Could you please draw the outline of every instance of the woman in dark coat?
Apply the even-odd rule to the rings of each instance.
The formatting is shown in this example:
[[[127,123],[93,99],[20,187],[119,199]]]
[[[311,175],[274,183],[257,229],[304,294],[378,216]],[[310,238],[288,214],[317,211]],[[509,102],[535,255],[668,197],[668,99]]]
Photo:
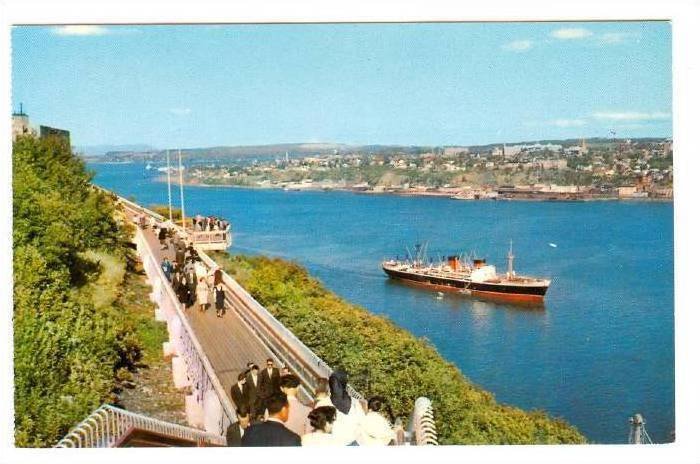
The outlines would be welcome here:
[[[224,313],[225,294],[224,290],[224,286],[220,283],[214,287],[215,299],[215,304],[217,317],[223,317]]]
[[[178,272],[179,277],[178,278],[178,288],[177,293],[178,299],[180,303],[185,305],[185,307],[189,306],[190,296],[190,290],[185,276],[182,272]]]
[[[171,276],[171,284],[174,291],[177,296],[179,292],[179,291],[181,276],[181,267],[176,264],[173,266],[173,270]]]
[[[216,269],[214,272],[214,281],[213,285],[216,286],[217,286],[223,283],[222,274],[222,273],[221,269]]]
[[[166,249],[168,248],[166,244],[165,245],[165,241],[167,237],[167,230],[164,226],[159,229],[158,237],[161,247],[161,249]]]
[[[185,263],[185,252],[184,248],[178,248],[175,255],[175,259],[177,264],[179,268],[183,267]]]

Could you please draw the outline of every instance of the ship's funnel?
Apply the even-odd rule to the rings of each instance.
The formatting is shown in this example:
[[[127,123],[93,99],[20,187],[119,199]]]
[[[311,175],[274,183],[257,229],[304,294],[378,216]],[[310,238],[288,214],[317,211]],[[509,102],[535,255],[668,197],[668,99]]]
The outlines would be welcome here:
[[[448,264],[452,270],[457,271],[459,266],[459,257],[457,256],[449,256],[448,259]]]
[[[486,264],[486,260],[484,259],[475,259],[473,260],[474,268],[479,268],[485,265]]]

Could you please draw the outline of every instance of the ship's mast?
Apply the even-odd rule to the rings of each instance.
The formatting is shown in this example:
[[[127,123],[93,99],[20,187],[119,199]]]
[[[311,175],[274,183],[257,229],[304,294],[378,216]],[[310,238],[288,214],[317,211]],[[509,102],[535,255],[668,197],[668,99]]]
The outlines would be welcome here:
[[[513,264],[514,258],[512,246],[513,243],[511,239],[510,243],[510,247],[509,252],[507,257],[508,261],[507,278],[510,279],[514,276]]]

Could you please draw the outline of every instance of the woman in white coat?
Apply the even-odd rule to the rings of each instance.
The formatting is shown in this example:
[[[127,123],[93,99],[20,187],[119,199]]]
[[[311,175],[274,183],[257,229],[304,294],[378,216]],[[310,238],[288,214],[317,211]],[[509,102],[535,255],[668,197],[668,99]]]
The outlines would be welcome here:
[[[308,419],[313,431],[305,434],[301,438],[301,446],[316,446],[320,447],[327,446],[341,446],[345,443],[340,443],[335,435],[332,434],[333,424],[336,418],[337,412],[333,406],[323,406],[313,409],[308,415]]]
[[[350,445],[358,445],[360,423],[365,415],[363,408],[357,399],[350,397],[347,391],[348,376],[346,372],[340,370],[335,372],[329,377],[330,399],[337,411],[332,433],[336,437],[339,444]]]
[[[361,446],[385,446],[390,444],[390,442],[396,438],[396,434],[389,421],[394,422],[394,417],[390,407],[384,398],[375,396],[369,399],[368,404],[368,412],[362,420],[360,424],[360,429],[357,443]],[[382,414],[382,410],[386,411],[389,420]]]
[[[209,301],[209,288],[206,282],[204,277],[200,277],[198,283],[196,287],[196,296],[200,311],[204,312]]]

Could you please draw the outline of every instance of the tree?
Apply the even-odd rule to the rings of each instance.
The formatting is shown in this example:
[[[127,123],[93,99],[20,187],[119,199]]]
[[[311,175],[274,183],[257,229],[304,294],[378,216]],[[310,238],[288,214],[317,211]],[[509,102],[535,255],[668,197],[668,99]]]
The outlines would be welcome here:
[[[21,136],[13,145],[13,260],[14,282],[13,291],[15,440],[17,446],[50,446],[93,409],[111,397],[114,373],[128,347],[130,329],[118,312],[109,309],[97,310],[86,295],[76,291],[87,282],[96,265],[85,260],[83,253],[89,249],[104,249],[119,255],[126,253],[123,234],[114,219],[114,206],[110,198],[90,186],[90,178],[82,162],[71,154],[69,145],[57,138],[39,139]]]

